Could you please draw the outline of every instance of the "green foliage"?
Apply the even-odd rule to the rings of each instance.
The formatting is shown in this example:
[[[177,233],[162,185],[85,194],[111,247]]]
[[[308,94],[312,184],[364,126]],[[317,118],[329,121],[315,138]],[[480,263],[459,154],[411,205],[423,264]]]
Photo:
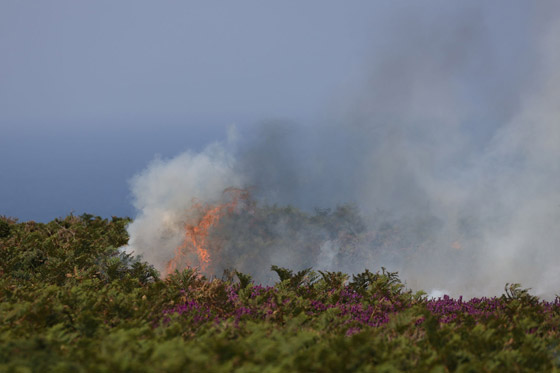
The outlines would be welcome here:
[[[274,265],[271,265],[271,270],[277,273],[279,277],[281,282],[289,280],[293,277],[293,271],[285,268]]]
[[[235,272],[235,273],[239,280],[239,284],[241,289],[243,289],[247,288],[252,281],[252,277],[250,275],[241,273],[242,272],[236,271]]]
[[[533,304],[538,303],[539,300],[538,297],[530,295],[529,292],[532,289],[525,289],[520,286],[522,285],[517,283],[509,284],[509,283],[505,285],[504,293],[503,298],[510,300],[516,300]]]
[[[297,289],[305,284],[310,285],[314,283],[318,277],[312,270],[311,268],[307,268],[297,272],[298,273],[293,273],[293,271],[285,268],[274,265],[272,265],[271,270],[277,273],[282,283],[286,284],[293,289]]]
[[[349,276],[346,274],[341,272],[319,271],[323,281],[325,284],[327,289],[340,289],[345,285],[348,280]]]
[[[5,220],[0,218],[0,238],[4,238],[9,236],[10,234],[10,224]]]
[[[118,250],[129,240],[125,229],[130,219],[113,218],[109,220],[85,214],[79,217],[71,216],[44,224],[0,219],[0,371],[142,372],[147,371],[243,372],[450,371],[472,372],[485,371],[557,371],[560,364],[560,301],[543,302],[517,284],[507,285],[503,296],[470,303],[451,299],[429,300],[422,292],[414,294],[406,289],[395,272],[366,270],[351,277],[341,272],[314,272],[309,268],[297,272],[277,266],[271,267],[281,281],[266,288],[253,283],[251,276],[232,269],[221,279],[207,279],[195,269],[176,271],[163,280],[152,266]],[[347,231],[354,230],[359,234],[360,222],[352,221],[353,212],[342,208],[334,211],[318,212],[314,218],[322,223],[348,221]],[[290,211],[295,220],[304,218],[296,211]]]
[[[389,272],[382,266],[382,273],[373,273],[366,269],[364,272],[353,276],[353,280],[349,284],[352,289],[363,294],[368,293],[379,293],[389,298],[400,294],[404,288],[404,287],[399,278],[397,272]]]

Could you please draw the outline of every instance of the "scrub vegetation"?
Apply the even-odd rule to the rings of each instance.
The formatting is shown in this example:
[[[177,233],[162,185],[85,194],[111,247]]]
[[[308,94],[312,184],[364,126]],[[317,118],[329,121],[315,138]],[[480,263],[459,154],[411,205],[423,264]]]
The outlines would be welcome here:
[[[128,241],[126,227],[131,219],[114,217],[110,220],[85,214],[53,220],[48,223],[22,222],[3,217],[0,221],[0,371],[29,372],[119,372],[123,371],[206,372],[332,372],[451,371],[472,372],[495,371],[557,371],[560,364],[560,300],[544,301],[534,296],[517,284],[507,284],[503,295],[491,298],[456,299],[448,297],[428,299],[425,293],[408,290],[395,273],[382,269],[378,272],[366,271],[352,276],[339,272],[305,270],[297,271],[275,266],[270,268],[279,280],[272,286],[257,285],[249,275],[230,269],[220,278],[208,278],[192,268],[174,272],[164,278],[148,263],[119,251]]]

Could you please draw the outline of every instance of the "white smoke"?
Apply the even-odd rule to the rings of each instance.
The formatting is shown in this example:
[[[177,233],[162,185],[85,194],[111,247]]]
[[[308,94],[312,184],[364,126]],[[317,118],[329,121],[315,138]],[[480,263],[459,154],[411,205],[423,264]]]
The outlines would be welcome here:
[[[501,293],[506,282],[520,282],[523,286],[532,287],[535,293],[549,298],[560,292],[558,265],[560,261],[560,135],[560,56],[556,41],[560,31],[559,22],[552,22],[539,35],[535,47],[536,67],[532,74],[531,84],[519,85],[518,99],[505,120],[492,123],[493,134],[483,147],[470,145],[469,132],[462,129],[459,124],[482,108],[467,108],[456,101],[452,83],[442,81],[446,71],[432,75],[410,69],[416,80],[433,79],[435,85],[424,87],[418,94],[421,105],[417,106],[414,88],[408,94],[413,96],[412,104],[401,107],[405,114],[396,116],[403,123],[399,126],[382,126],[382,143],[373,149],[370,158],[371,172],[360,199],[372,201],[365,206],[381,206],[402,215],[415,216],[427,210],[442,222],[430,249],[419,250],[411,259],[399,258],[391,262],[413,286],[427,289],[445,287],[453,294],[476,295]],[[496,105],[502,97],[488,96],[486,105]],[[479,41],[471,40],[471,52],[480,51]],[[431,54],[427,65],[437,69],[437,60],[431,61]],[[452,248],[453,240],[459,240],[461,248]],[[446,78],[461,76],[459,70]],[[440,110],[442,106],[453,110]]]
[[[168,160],[157,158],[142,172],[131,180],[131,187],[135,206],[139,214],[127,228],[130,236],[129,245],[125,248],[126,252],[141,255],[143,259],[153,264],[159,271],[164,271],[166,264],[174,257],[174,249],[182,243],[185,234],[184,225],[196,217],[187,214],[195,202],[214,203],[219,202],[223,192],[227,187],[240,187],[244,185],[241,175],[234,172],[236,162],[225,145],[217,143],[209,146],[199,154],[187,152]]]
[[[408,285],[416,289],[448,289],[450,295],[481,296],[501,293],[506,283],[518,282],[542,296],[551,297],[560,292],[560,98],[560,50],[558,46],[559,27],[557,7],[545,2],[526,6],[530,8],[514,22],[501,26],[503,16],[514,14],[515,7],[504,9],[479,4],[457,8],[453,5],[434,15],[412,7],[410,11],[396,14],[386,45],[377,51],[364,85],[355,97],[340,97],[345,110],[329,113],[330,119],[316,128],[267,124],[238,142],[237,150],[216,143],[199,154],[188,152],[170,160],[156,160],[130,183],[138,215],[131,225],[129,250],[141,255],[161,270],[181,241],[185,215],[194,198],[210,203],[217,201],[225,188],[254,186],[256,194],[268,203],[293,204],[301,208],[330,207],[343,202],[355,202],[367,217],[370,231],[379,232],[387,221],[396,222],[402,239],[392,247],[359,247],[361,259],[343,258],[342,268],[334,268],[335,257],[340,257],[336,241],[326,239],[311,264],[323,269],[359,272],[365,268],[397,270]],[[294,247],[277,247],[271,257],[277,264],[299,269],[306,253],[293,253]],[[498,35],[514,31],[518,26],[525,30],[524,39],[513,45],[502,45]],[[298,241],[309,235],[300,233]]]

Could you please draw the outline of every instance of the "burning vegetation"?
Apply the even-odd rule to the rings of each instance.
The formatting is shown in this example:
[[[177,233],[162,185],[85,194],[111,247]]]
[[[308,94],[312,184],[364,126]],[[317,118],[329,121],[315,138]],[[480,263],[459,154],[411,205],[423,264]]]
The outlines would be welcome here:
[[[195,268],[205,275],[219,277],[225,272],[238,270],[250,274],[259,282],[271,283],[274,277],[268,269],[275,264],[298,269],[313,268],[324,270],[342,270],[350,272],[366,263],[376,262],[375,257],[393,251],[398,246],[400,255],[417,256],[418,242],[428,245],[431,238],[421,234],[422,229],[428,222],[407,230],[396,222],[386,220],[372,228],[367,225],[357,207],[353,205],[341,205],[333,209],[316,209],[310,213],[293,207],[262,204],[253,199],[249,190],[231,187],[224,190],[217,203],[205,203],[195,199],[189,208],[184,209],[181,227],[181,243],[174,248],[172,256],[161,270],[164,276],[189,268]]]
[[[185,230],[183,243],[175,249],[175,255],[168,263],[166,267],[165,275],[168,275],[176,270],[182,270],[187,267],[194,267],[198,266],[202,272],[206,273],[212,269],[212,258],[210,253],[212,249],[219,251],[220,247],[216,247],[217,241],[212,242],[213,247],[210,247],[209,235],[212,228],[217,227],[223,217],[234,213],[234,212],[241,202],[249,201],[249,190],[234,188],[227,188],[223,193],[224,203],[213,205],[196,202],[187,213],[189,216],[196,215],[201,216],[195,224],[186,223],[183,230]]]

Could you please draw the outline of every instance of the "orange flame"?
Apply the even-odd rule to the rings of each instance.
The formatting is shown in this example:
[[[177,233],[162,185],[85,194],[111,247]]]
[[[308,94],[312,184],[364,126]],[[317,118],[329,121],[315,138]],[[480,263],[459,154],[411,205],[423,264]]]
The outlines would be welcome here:
[[[248,200],[250,193],[246,190],[234,188],[228,188],[223,192],[231,201],[213,206],[199,203],[194,204],[192,208],[200,211],[202,216],[196,225],[185,224],[185,234],[183,243],[175,249],[175,257],[168,262],[166,270],[166,276],[177,270],[193,264],[189,262],[189,257],[193,252],[197,255],[199,268],[203,272],[207,272],[208,268],[211,263],[210,249],[208,239],[211,228],[217,225],[222,218],[228,214],[232,214],[236,208],[240,200]]]

